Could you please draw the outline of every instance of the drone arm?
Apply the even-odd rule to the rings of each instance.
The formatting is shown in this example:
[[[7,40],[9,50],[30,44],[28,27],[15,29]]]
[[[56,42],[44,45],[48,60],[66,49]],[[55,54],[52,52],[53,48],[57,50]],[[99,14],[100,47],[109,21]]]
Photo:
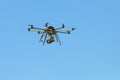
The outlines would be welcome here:
[[[73,30],[74,32],[75,28],[72,28],[72,30],[56,30],[56,32],[61,33],[70,34]]]
[[[58,31],[56,32],[61,33],[70,34],[70,31]]]
[[[28,28],[28,31],[33,32],[43,33],[44,31],[44,30],[33,28]]]

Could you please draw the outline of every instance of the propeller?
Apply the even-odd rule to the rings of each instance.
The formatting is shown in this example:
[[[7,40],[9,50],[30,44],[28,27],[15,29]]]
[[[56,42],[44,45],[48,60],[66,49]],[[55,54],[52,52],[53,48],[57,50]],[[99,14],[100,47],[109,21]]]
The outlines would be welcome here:
[[[27,25],[32,27],[30,28],[34,28],[33,25],[29,25]]]

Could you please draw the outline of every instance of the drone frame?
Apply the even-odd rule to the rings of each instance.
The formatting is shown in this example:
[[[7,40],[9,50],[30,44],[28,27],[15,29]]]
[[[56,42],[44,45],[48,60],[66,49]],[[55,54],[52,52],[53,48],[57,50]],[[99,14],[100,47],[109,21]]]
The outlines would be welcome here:
[[[55,38],[57,42],[61,45],[61,42],[57,33],[64,33],[64,34],[69,34],[76,29],[75,28],[73,28],[71,30],[59,30],[64,28],[64,24],[62,24],[62,27],[59,28],[56,28],[56,29],[53,26],[48,26],[48,23],[45,24],[46,29],[42,29],[42,28],[37,28],[32,25],[27,25],[30,26],[30,28],[28,28],[28,31],[30,31],[30,32],[37,32],[38,34],[43,34],[41,36],[39,42],[43,42],[43,46],[45,44],[45,40],[48,44],[50,44],[55,41]],[[47,39],[47,36],[49,36],[51,38]],[[44,36],[44,40],[42,40]],[[47,40],[46,39],[47,39]]]

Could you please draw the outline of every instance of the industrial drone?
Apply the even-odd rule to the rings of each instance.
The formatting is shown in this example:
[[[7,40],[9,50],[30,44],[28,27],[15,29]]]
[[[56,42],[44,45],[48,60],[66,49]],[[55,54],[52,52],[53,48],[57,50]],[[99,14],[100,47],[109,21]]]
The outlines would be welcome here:
[[[50,44],[56,40],[61,46],[61,42],[59,38],[58,33],[62,33],[69,34],[76,29],[74,28],[73,28],[70,30],[59,30],[63,28],[64,28],[64,24],[61,25],[63,26],[59,28],[55,28],[52,26],[48,26],[48,23],[46,23],[45,26],[47,28],[43,29],[41,28],[37,28],[32,25],[27,25],[31,27],[27,29],[29,30],[27,31],[34,32],[38,32],[36,33],[41,34],[41,36],[39,42],[42,42],[44,46],[45,42],[48,44]],[[44,38],[44,39],[43,40],[43,38]]]

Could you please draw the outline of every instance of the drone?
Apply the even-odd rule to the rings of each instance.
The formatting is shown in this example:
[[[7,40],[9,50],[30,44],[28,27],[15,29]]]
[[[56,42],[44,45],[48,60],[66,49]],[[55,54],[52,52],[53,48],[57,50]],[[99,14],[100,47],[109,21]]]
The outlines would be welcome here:
[[[55,41],[57,41],[61,46],[61,42],[59,38],[58,33],[70,34],[70,33],[76,29],[77,28],[73,28],[70,30],[59,30],[64,28],[64,24],[61,24],[63,25],[59,28],[55,28],[52,26],[48,26],[48,23],[45,24],[45,29],[39,28],[34,27],[34,25],[27,25],[31,27],[27,29],[29,30],[27,31],[34,32],[38,32],[36,33],[41,34],[41,36],[39,42],[42,42],[44,46],[45,42],[48,44],[50,44],[54,42]],[[43,38],[44,38],[44,39],[43,40]]]

